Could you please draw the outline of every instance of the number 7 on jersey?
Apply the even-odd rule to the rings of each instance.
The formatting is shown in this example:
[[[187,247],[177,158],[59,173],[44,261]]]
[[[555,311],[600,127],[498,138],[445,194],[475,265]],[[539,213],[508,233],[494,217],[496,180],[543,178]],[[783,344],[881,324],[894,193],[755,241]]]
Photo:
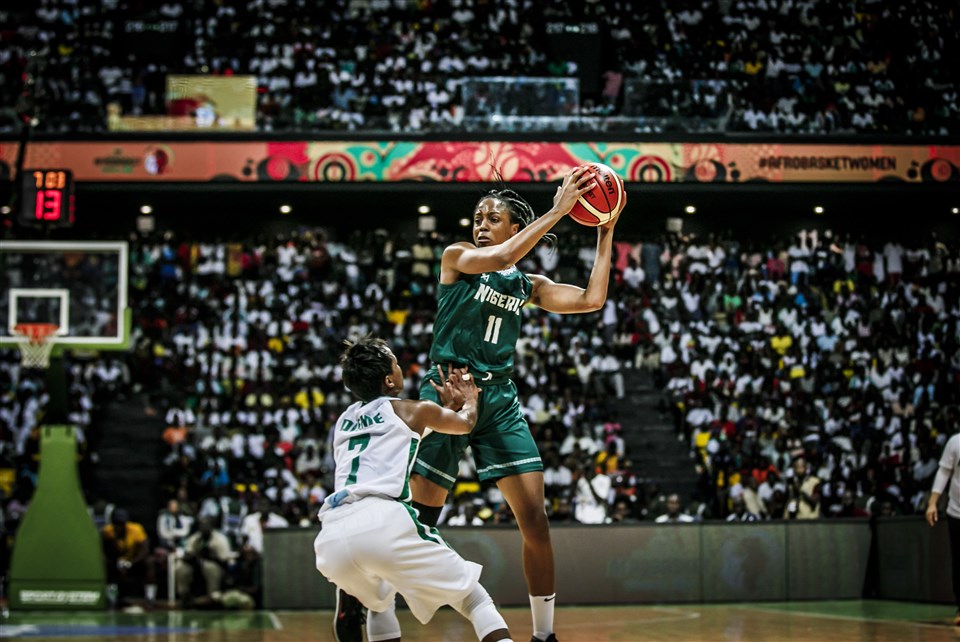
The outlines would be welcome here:
[[[348,442],[348,451],[354,451],[359,445],[359,450],[352,460],[351,469],[346,481],[344,485],[351,485],[356,483],[358,470],[360,465],[360,455],[368,446],[370,439],[370,434],[351,437]]]

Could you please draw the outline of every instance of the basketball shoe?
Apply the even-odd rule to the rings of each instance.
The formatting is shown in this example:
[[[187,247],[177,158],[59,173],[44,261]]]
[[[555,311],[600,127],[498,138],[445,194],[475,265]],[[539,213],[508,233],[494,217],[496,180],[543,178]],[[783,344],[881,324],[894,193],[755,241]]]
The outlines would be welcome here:
[[[541,640],[535,636],[531,638],[531,642],[558,642],[556,635],[552,632],[545,640]]]
[[[348,594],[342,590],[337,589],[336,598],[336,607],[333,625],[334,639],[338,642],[363,642],[362,627],[364,616],[363,607],[357,598]]]

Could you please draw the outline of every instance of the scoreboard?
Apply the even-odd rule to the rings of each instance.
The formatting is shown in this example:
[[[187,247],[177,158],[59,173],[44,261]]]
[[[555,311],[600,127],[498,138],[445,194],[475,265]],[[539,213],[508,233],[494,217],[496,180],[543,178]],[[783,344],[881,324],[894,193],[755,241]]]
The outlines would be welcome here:
[[[20,175],[20,206],[18,212],[18,221],[24,225],[44,224],[67,227],[74,223],[74,185],[71,171],[62,169],[25,169]]]

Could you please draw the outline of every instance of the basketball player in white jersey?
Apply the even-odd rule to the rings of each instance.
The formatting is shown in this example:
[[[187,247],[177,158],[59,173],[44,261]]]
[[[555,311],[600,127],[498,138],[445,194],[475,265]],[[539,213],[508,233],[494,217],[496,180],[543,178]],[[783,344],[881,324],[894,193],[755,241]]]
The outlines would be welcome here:
[[[448,604],[471,621],[481,642],[511,641],[507,626],[485,589],[478,582],[482,566],[465,560],[445,544],[436,530],[420,523],[410,501],[409,475],[422,437],[431,430],[456,435],[470,433],[476,421],[478,389],[467,371],[439,372],[441,385],[433,384],[444,406],[427,401],[402,400],[396,397],[403,389],[403,376],[395,356],[383,340],[367,337],[349,345],[341,359],[344,385],[360,400],[344,411],[334,427],[335,490],[324,503],[318,515],[323,527],[315,541],[316,567],[327,579],[358,599],[368,609],[367,636],[370,642],[399,642],[401,633],[394,606],[396,592],[403,595],[413,615],[425,625],[440,606]]]

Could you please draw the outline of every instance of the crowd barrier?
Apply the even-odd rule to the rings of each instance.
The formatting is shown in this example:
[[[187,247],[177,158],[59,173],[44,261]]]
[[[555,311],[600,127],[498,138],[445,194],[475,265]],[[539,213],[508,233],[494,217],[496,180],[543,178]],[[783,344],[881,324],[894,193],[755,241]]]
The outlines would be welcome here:
[[[557,565],[557,586],[565,604],[621,604],[858,599],[865,595],[878,598],[939,602],[951,602],[949,544],[945,522],[931,530],[920,517],[878,519],[875,540],[869,520],[827,520],[806,522],[708,523],[673,525],[553,526],[552,533]],[[334,588],[314,569],[313,529],[284,529],[265,532],[264,573],[264,606],[270,609],[321,609],[334,607]],[[484,565],[481,581],[499,605],[528,605],[521,567],[521,539],[516,527],[441,528],[445,540],[464,557]],[[875,546],[876,565],[870,569],[871,546]]]

